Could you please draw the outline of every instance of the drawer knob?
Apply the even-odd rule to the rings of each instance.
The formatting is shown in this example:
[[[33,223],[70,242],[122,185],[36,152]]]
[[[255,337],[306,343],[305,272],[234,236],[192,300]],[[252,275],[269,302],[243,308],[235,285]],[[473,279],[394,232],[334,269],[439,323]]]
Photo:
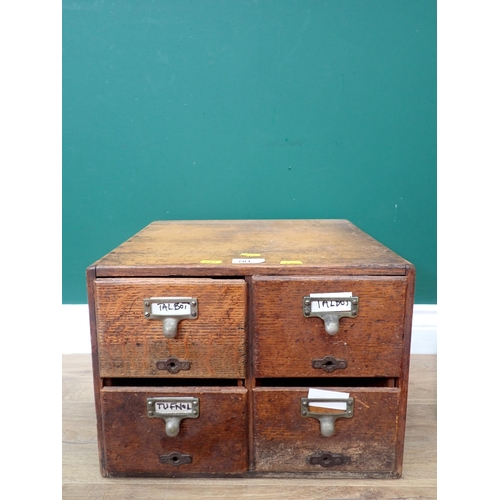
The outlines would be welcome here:
[[[303,298],[303,314],[306,318],[313,317],[319,317],[323,320],[326,333],[330,335],[335,335],[339,330],[339,322],[342,317],[357,317],[358,313],[358,297],[352,296],[352,292],[339,292],[341,293],[311,294]]]
[[[327,399],[319,398],[313,398],[301,397],[301,413],[303,417],[308,418],[308,417],[315,418],[320,422],[320,431],[323,436],[330,437],[334,434],[335,428],[335,421],[340,418],[353,418],[353,398],[325,398]],[[323,413],[310,411],[309,406],[311,403],[314,407],[314,402],[319,403],[346,403],[346,410],[340,413]]]
[[[147,398],[147,413],[150,418],[162,418],[165,422],[166,435],[173,438],[179,434],[180,424],[183,419],[190,418],[198,418],[199,414],[199,398],[195,397],[161,397],[159,398]]]
[[[144,318],[163,321],[163,334],[168,338],[175,338],[177,334],[178,324],[181,320],[190,319],[196,319],[198,316],[198,299],[191,297],[151,297],[143,300]]]

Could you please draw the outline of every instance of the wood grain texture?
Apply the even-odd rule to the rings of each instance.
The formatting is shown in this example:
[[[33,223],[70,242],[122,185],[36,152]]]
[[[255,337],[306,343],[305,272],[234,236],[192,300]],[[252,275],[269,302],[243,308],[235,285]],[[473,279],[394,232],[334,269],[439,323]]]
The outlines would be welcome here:
[[[247,283],[243,280],[179,279],[155,278],[129,278],[115,279],[96,279],[97,330],[99,357],[99,372],[101,377],[223,378],[245,378]],[[179,322],[176,338],[165,338],[162,321],[144,318],[143,299],[151,297],[193,297],[198,299],[198,316],[195,320],[187,319]],[[156,362],[173,357],[190,363],[190,368],[174,374],[157,368]]]
[[[397,457],[398,455],[397,470],[398,477],[402,474],[403,464],[403,456],[405,437],[407,406],[409,370],[411,345],[411,340],[415,283],[415,269],[413,265],[407,264],[407,276],[408,284],[406,288],[405,301],[405,312],[403,328],[403,348],[401,358],[401,375],[397,381],[397,385],[401,390],[400,406],[398,410],[399,421],[398,428]]]
[[[102,413],[100,393],[103,383],[99,370],[98,346],[97,323],[95,288],[96,273],[95,266],[87,268],[86,274],[89,309],[89,319],[91,343],[92,366],[94,394],[94,399],[97,421],[97,432],[99,459],[99,464],[102,475],[104,472],[102,466],[104,462],[103,451]]]
[[[300,411],[301,407],[301,397],[307,397],[308,388],[267,388],[259,387],[254,389],[254,413],[255,467],[257,471],[284,472],[320,472],[326,476],[334,475],[365,477],[394,476],[396,459],[397,413],[400,391],[394,388],[328,388],[350,394],[354,401],[353,417],[336,419],[334,435],[328,438],[321,434],[319,421],[315,418],[302,416]],[[310,456],[327,453],[344,457],[347,462],[326,468],[310,463]]]
[[[222,276],[242,276],[256,274],[276,275],[291,274],[301,275],[344,274],[369,274],[404,275],[406,261],[346,220],[231,220],[225,221],[155,221],[95,263],[98,277],[109,276],[200,276],[208,274]],[[232,264],[232,259],[241,258],[243,254],[259,254],[266,262],[259,264]],[[303,264],[282,265],[282,261],[291,262],[299,261]]]
[[[340,277],[330,278],[282,277],[253,277],[254,365],[254,377],[357,377],[370,376],[399,377],[401,373],[401,360],[403,344],[403,331],[405,312],[406,277]],[[341,317],[339,333],[332,335],[326,333],[323,319],[316,317],[303,317],[303,298],[313,293],[326,293],[330,292],[350,292],[359,298],[359,312],[356,318]],[[329,356],[347,361],[347,367],[330,373],[313,367],[312,359],[320,359]]]
[[[84,354],[63,355],[62,370],[62,407],[62,499],[67,500],[91,500],[106,499],[134,500],[138,499],[161,500],[175,497],[205,499],[221,498],[233,500],[244,498],[266,500],[293,498],[299,500],[336,499],[437,499],[436,450],[436,355],[411,355],[407,419],[403,475],[401,479],[382,481],[373,479],[245,478],[230,479],[136,478],[103,478],[99,471],[96,430],[96,425],[90,355]]]
[[[191,388],[125,388],[107,387],[102,390],[103,424],[105,448],[105,466],[108,476],[155,476],[172,477],[181,476],[186,473],[228,473],[241,472],[247,470],[247,454],[246,389],[237,387]],[[149,418],[147,412],[147,397],[182,397],[186,396],[199,398],[199,417],[181,420],[179,434],[174,437],[166,436],[165,421],[161,418]],[[177,466],[161,462],[160,457],[174,452],[178,452],[192,457],[192,462]]]
[[[254,479],[247,480],[213,479],[209,480],[199,480],[190,484],[179,483],[173,484],[148,484],[146,488],[138,484],[131,484],[127,487],[118,487],[114,484],[98,485],[81,485],[63,486],[63,500],[93,499],[106,500],[166,500],[174,498],[197,499],[210,499],[214,500],[223,499],[237,500],[241,499],[268,500],[290,499],[305,500],[416,500],[436,499],[434,487],[421,487],[389,486],[382,484],[365,487],[346,485],[344,480],[333,484],[327,480],[318,481],[293,479],[281,480],[266,480],[263,484]]]

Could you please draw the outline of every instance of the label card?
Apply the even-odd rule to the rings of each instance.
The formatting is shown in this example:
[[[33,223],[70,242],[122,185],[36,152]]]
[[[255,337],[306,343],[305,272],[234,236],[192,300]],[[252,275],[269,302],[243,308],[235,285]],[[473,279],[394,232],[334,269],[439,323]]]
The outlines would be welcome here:
[[[319,300],[311,300],[311,312],[326,312],[330,311],[349,312],[352,310],[352,302],[349,300],[342,300],[342,298],[348,297],[352,297],[352,292],[340,292],[336,293],[318,293],[310,294],[310,298],[319,297],[325,297],[332,298],[332,300],[325,299]]]
[[[193,405],[191,401],[185,402],[186,401],[168,402],[160,402],[156,401],[155,404],[155,412],[158,414],[164,414],[166,415],[171,414],[175,414],[184,413],[191,414],[193,410]]]
[[[349,393],[344,393],[328,390],[310,388],[308,394],[308,399],[327,399],[331,398],[338,399],[349,399]],[[309,403],[309,406],[314,406],[322,408],[341,410],[345,411],[347,407],[346,403],[338,402],[315,402],[313,401]]]
[[[187,315],[191,314],[191,306],[190,302],[179,302],[159,303],[151,302],[151,313],[156,316],[164,316]]]

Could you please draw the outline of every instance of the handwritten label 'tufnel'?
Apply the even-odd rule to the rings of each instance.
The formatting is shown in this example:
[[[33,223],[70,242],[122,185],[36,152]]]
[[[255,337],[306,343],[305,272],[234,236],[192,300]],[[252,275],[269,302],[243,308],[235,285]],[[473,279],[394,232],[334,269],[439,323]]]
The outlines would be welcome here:
[[[192,412],[193,408],[192,402],[182,402],[156,402],[155,407],[156,413],[165,414],[173,414],[186,413],[190,414]]]

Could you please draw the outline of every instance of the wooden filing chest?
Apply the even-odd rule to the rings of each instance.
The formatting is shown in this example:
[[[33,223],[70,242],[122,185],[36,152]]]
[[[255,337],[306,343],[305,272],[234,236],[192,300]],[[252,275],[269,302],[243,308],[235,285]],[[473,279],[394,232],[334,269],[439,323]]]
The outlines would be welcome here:
[[[101,473],[105,476],[212,477],[236,476],[401,477],[402,469],[415,272],[412,265],[345,220],[244,220],[236,221],[160,221],[152,223],[87,269],[94,383]]]

